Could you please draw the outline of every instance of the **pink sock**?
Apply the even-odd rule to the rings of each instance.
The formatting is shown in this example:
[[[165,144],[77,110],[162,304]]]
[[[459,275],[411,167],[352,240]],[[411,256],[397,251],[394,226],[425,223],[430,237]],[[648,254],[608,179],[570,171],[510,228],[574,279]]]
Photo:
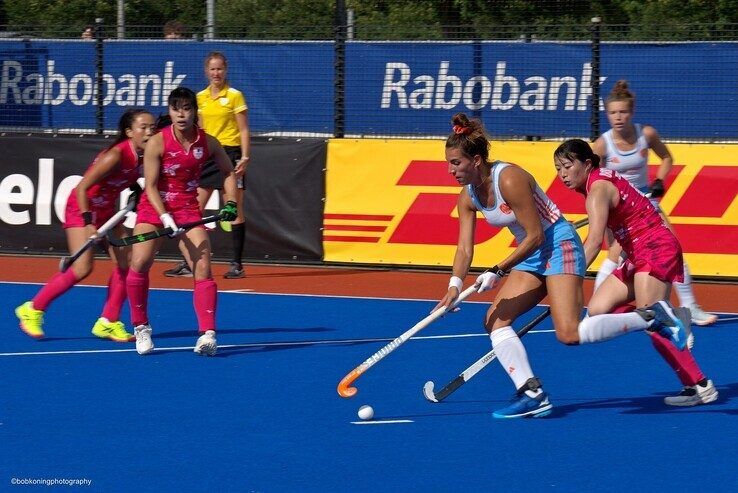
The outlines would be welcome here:
[[[119,321],[121,308],[127,297],[126,280],[129,268],[124,268],[116,267],[111,274],[108,283],[108,288],[106,301],[101,315],[110,321]]]
[[[695,360],[690,350],[686,347],[683,351],[679,351],[668,339],[656,332],[650,333],[652,342],[656,349],[676,373],[682,384],[686,386],[693,386],[705,377]]]
[[[45,311],[51,303],[54,300],[66,292],[78,282],[74,272],[71,268],[64,272],[60,272],[55,274],[36,295],[32,301],[33,309]]]
[[[126,280],[126,286],[128,295],[131,314],[131,322],[134,327],[139,325],[148,324],[147,305],[149,286],[149,272],[147,271],[140,273],[130,268]]]
[[[210,279],[199,280],[195,281],[193,300],[194,307],[198,321],[199,332],[203,333],[208,330],[215,330],[215,314],[217,302],[217,285],[211,277]]]

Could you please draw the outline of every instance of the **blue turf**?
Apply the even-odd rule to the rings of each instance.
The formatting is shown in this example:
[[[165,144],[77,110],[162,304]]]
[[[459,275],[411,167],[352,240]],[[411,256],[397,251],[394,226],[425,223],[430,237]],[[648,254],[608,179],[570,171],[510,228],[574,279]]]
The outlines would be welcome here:
[[[87,478],[94,481],[88,491],[501,491],[559,491],[563,492],[673,490],[733,491],[738,485],[733,473],[738,439],[738,380],[734,364],[736,321],[722,321],[712,328],[696,328],[696,356],[721,393],[718,404],[681,409],[667,408],[661,400],[681,386],[641,333],[597,345],[570,348],[557,343],[552,333],[529,333],[524,339],[534,370],[543,381],[554,405],[553,416],[536,420],[493,420],[490,412],[506,404],[514,389],[496,361],[440,405],[427,402],[420,392],[426,380],[435,380],[437,390],[490,348],[487,337],[411,340],[358,379],[359,394],[350,400],[339,397],[334,389],[342,376],[388,342],[340,342],[366,338],[394,338],[431,311],[433,302],[220,293],[218,317],[222,347],[216,358],[201,358],[190,352],[196,338],[190,291],[152,290],[150,308],[156,348],[181,348],[140,357],[135,352],[0,356],[0,492],[10,488],[10,478]],[[19,331],[11,309],[34,294],[39,286],[0,284],[3,338],[0,353],[134,348],[97,339],[89,333],[104,298],[103,289],[77,287],[50,308],[45,326],[49,340],[33,341]],[[449,315],[421,332],[419,336],[478,333],[486,304],[466,303],[461,312]],[[412,424],[354,425],[361,404],[372,404],[376,419],[410,419]],[[540,323],[540,329],[551,329],[550,319]]]

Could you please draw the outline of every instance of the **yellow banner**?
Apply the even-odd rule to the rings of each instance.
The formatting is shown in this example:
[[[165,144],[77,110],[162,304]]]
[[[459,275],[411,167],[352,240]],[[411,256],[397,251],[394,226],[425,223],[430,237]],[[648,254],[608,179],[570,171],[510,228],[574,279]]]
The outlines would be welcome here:
[[[461,188],[448,173],[444,155],[444,142],[436,140],[375,140],[331,139],[328,147],[327,196],[324,226],[325,261],[417,266],[450,266],[453,260],[458,234],[456,203]],[[738,276],[738,145],[670,144],[670,149],[675,158],[675,165],[666,181],[667,191],[660,203],[682,243],[686,258],[694,275]],[[585,217],[583,196],[565,189],[557,178],[551,156],[559,142],[504,142],[492,142],[491,157],[521,165],[532,174],[570,221]],[[473,267],[492,266],[514,250],[510,231],[492,228],[478,215]],[[658,157],[651,156],[651,174],[658,168]],[[586,227],[579,233],[586,238]],[[604,251],[593,268],[604,258]]]

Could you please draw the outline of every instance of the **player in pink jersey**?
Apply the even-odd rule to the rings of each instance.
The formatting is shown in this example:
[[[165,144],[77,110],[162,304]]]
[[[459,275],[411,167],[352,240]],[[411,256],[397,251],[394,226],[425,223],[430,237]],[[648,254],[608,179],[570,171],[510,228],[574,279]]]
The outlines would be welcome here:
[[[210,260],[211,246],[207,232],[202,226],[183,231],[177,225],[202,219],[197,197],[197,189],[203,164],[213,157],[224,176],[224,189],[227,201],[220,213],[224,220],[234,220],[237,214],[235,201],[236,185],[233,165],[218,141],[197,126],[197,101],[194,92],[187,88],[179,87],[170,92],[168,106],[172,124],[164,128],[149,141],[144,157],[145,194],[140,203],[134,234],[147,233],[163,227],[170,227],[174,232],[172,236],[180,236],[180,247],[189,265],[193,265],[194,281],[193,302],[200,334],[194,350],[198,354],[212,356],[217,350],[215,317],[217,296],[217,286],[212,276]],[[162,239],[134,244],[130,271],[127,281],[132,321],[136,338],[136,347],[139,354],[149,354],[153,349],[152,332],[147,311],[149,272]]]
[[[618,80],[605,101],[605,107],[608,119],[612,128],[599,137],[592,146],[595,153],[599,156],[605,167],[617,171],[636,188],[644,193],[649,192],[654,205],[661,214],[667,226],[674,232],[666,216],[659,207],[657,199],[663,196],[665,192],[663,181],[668,174],[673,164],[672,154],[663,142],[655,128],[649,125],[640,125],[632,122],[636,97],[629,89],[626,81]],[[697,302],[693,291],[691,278],[687,264],[683,262],[684,279],[675,281],[674,286],[682,307],[689,307],[692,323],[703,326],[716,322],[718,317],[713,314],[705,312]],[[613,272],[620,262],[621,248],[608,234],[606,238],[609,246],[608,256],[599,268],[595,282],[595,290]],[[648,182],[648,161],[649,149],[653,151],[661,160],[656,177],[649,187]]]
[[[463,187],[458,199],[459,237],[450,281],[445,295],[436,308],[451,305],[458,297],[473,260],[478,212],[492,226],[507,227],[515,238],[517,247],[506,257],[476,279],[479,293],[494,287],[509,273],[509,280],[501,285],[485,317],[485,327],[498,360],[517,390],[511,404],[492,413],[495,418],[541,417],[550,413],[553,406],[531,368],[526,350],[512,325],[518,317],[537,305],[548,295],[557,340],[568,345],[600,342],[625,333],[624,329],[631,330],[661,330],[678,345],[683,345],[683,329],[672,336],[672,327],[680,323],[660,312],[657,320],[646,320],[637,314],[605,313],[580,321],[583,305],[583,278],[586,266],[583,246],[574,228],[561,214],[557,206],[542,190],[531,174],[515,164],[489,160],[489,142],[480,121],[469,118],[460,112],[453,119],[453,132],[446,140],[446,157],[449,172]]]
[[[143,109],[129,109],[120,117],[118,134],[113,144],[98,154],[67,201],[64,226],[70,253],[76,251],[91,237],[96,236],[98,228],[114,215],[116,202],[122,190],[135,184],[141,173],[142,152],[154,131],[154,116]],[[43,315],[52,302],[90,274],[94,265],[94,256],[90,248],[68,270],[55,274],[33,299],[15,309],[22,328],[30,337],[43,338]],[[101,316],[92,329],[93,335],[119,342],[128,342],[134,339],[119,319],[121,307],[126,298],[126,279],[128,271],[130,248],[120,249],[109,248],[109,253],[116,265],[109,279],[107,297]]]
[[[586,142],[574,138],[561,144],[554,153],[555,166],[559,177],[567,187],[585,195],[589,226],[589,233],[584,243],[586,263],[589,267],[600,251],[608,227],[627,255],[627,259],[594,293],[587,308],[591,319],[634,302],[637,309],[632,315],[648,321],[666,316],[681,320],[681,328],[686,330],[690,322],[689,310],[684,308],[673,309],[667,301],[672,283],[683,279],[683,263],[681,246],[649,199],[613,170],[601,168],[599,157]],[[668,405],[689,406],[715,401],[719,395],[712,381],[706,378],[694,359],[689,349],[679,350],[667,341],[662,332],[653,332],[651,336],[654,346],[674,370],[684,387],[680,395],[664,398]],[[623,327],[601,327],[601,337],[613,337],[623,331]]]

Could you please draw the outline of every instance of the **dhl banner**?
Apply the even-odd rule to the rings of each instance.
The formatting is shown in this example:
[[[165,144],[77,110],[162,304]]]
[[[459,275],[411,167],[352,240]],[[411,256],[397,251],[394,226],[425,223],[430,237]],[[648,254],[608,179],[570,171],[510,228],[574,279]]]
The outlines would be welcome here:
[[[460,187],[448,173],[444,155],[444,142],[437,140],[371,140],[331,139],[328,147],[326,208],[324,218],[324,261],[416,266],[451,266],[459,234],[456,205]],[[670,149],[676,162],[665,182],[668,191],[660,202],[681,242],[693,275],[738,277],[738,145],[700,144],[670,144]],[[556,177],[552,155],[559,142],[510,142],[492,142],[491,158],[516,163],[528,170],[559,206],[568,219],[574,221],[585,217],[584,199],[580,194],[566,189]],[[514,250],[513,238],[509,231],[490,227],[478,214],[473,267],[483,268],[494,265]],[[652,177],[658,167],[659,159],[652,154],[650,170]],[[596,269],[605,256],[604,250],[590,269]],[[583,239],[587,233],[586,227],[579,230]]]

